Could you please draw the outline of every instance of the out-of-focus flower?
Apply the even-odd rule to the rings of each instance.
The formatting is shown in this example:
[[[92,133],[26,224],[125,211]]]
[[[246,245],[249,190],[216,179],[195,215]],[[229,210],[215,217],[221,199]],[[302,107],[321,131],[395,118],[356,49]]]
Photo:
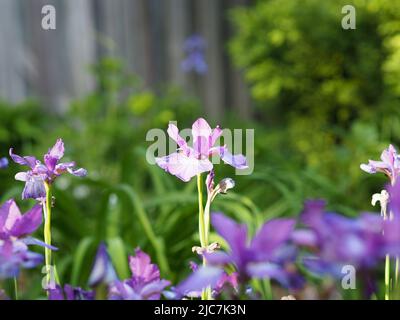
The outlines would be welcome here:
[[[166,287],[170,285],[169,281],[160,278],[160,271],[156,264],[152,264],[149,256],[138,248],[135,251],[136,256],[129,256],[129,264],[132,274],[132,278],[122,281],[116,281],[110,286],[109,297],[112,300],[156,300],[160,299],[161,293]]]
[[[363,171],[373,174],[377,172],[381,172],[388,176],[393,186],[395,184],[396,180],[400,173],[400,160],[396,150],[393,145],[389,145],[389,147],[382,152],[381,157],[381,161],[369,160],[368,164],[361,164],[360,167]]]
[[[0,208],[0,240],[7,240],[14,241],[18,239],[27,245],[37,245],[54,250],[58,250],[56,247],[50,246],[39,240],[31,237],[29,235],[36,231],[42,223],[42,209],[40,205],[36,205],[26,213],[22,215],[16,203],[12,198],[3,204]]]
[[[239,224],[219,212],[212,215],[212,224],[220,236],[222,236],[230,247],[230,251],[226,253],[218,251],[211,254],[205,254],[207,264],[223,266],[229,264],[233,264],[237,272],[237,278],[239,282],[244,282],[251,278],[270,278],[278,281],[285,286],[290,287],[296,274],[286,267],[294,261],[295,253],[289,243],[295,223],[294,219],[273,219],[265,223],[251,241],[248,240],[247,227],[243,224]]]
[[[388,254],[398,256],[400,255],[400,182],[397,182],[395,185],[387,187],[389,198],[388,206],[390,213],[390,219],[385,219],[383,229],[383,236],[385,244],[385,249]]]
[[[17,205],[13,199],[10,199],[3,204],[0,208],[0,239],[5,240],[5,239],[16,238],[21,238],[27,235],[32,233],[39,228],[42,222],[42,207],[39,205],[35,205],[33,208],[23,215],[21,213]]]
[[[21,268],[27,268],[27,269],[35,267],[43,262],[43,258],[41,254],[34,253],[28,250],[28,246],[23,242],[18,240],[12,240],[0,240],[0,279],[3,279],[17,277],[19,273]]]
[[[174,125],[170,123],[167,131],[169,135],[177,144],[179,148],[176,152],[164,157],[156,158],[156,163],[167,172],[186,182],[198,174],[211,171],[214,166],[208,158],[214,154],[219,155],[224,162],[238,169],[247,169],[246,158],[241,154],[233,155],[228,151],[226,146],[220,147],[214,147],[215,143],[222,133],[222,130],[218,125],[213,131],[204,118],[199,118],[194,122],[192,127],[193,147],[189,147],[185,139],[180,136],[178,128]]]
[[[110,258],[105,244],[101,243],[98,249],[89,279],[89,287],[96,287],[101,284],[105,284],[107,285],[117,280],[118,278],[115,270],[113,266]]]
[[[194,35],[188,38],[187,38],[184,44],[184,49],[186,57],[182,62],[181,66],[184,72],[190,72],[192,71],[200,75],[207,73],[208,67],[205,58],[205,49],[206,47],[204,39],[198,35]]]
[[[0,289],[0,301],[3,300],[9,300],[9,298],[6,294],[4,290]]]
[[[28,236],[38,229],[42,222],[42,209],[40,205],[36,205],[26,213],[22,215],[15,201],[11,199],[5,202],[0,208],[0,278],[6,278],[16,276],[19,272],[19,268],[30,268],[34,267],[42,262],[42,255],[28,251],[28,245],[38,245],[47,247],[56,251],[56,247],[48,246],[43,242],[37,239]]]
[[[235,272],[229,274],[219,268],[211,267],[199,267],[195,262],[190,262],[190,267],[193,273],[169,293],[169,299],[181,299],[184,297],[193,298],[197,298],[201,297],[202,291],[205,287],[211,286],[212,295],[215,299],[225,288],[230,288],[236,291],[238,290],[238,274]]]
[[[9,163],[7,158],[3,157],[1,158],[0,159],[0,169],[3,169],[7,168]]]
[[[335,213],[325,212],[325,202],[322,200],[310,200],[305,203],[305,207],[301,219],[302,223],[309,228],[296,230],[292,236],[294,242],[301,246],[304,246],[315,249],[318,254],[305,256],[303,260],[304,265],[311,271],[317,274],[329,274],[335,277],[339,277],[343,276],[341,268],[345,265],[350,265],[360,269],[368,269],[375,266],[384,253],[382,232],[383,224],[383,219],[379,216],[375,214],[363,213],[356,219],[351,219]]]
[[[67,172],[73,175],[81,177],[86,176],[87,172],[84,168],[74,169],[76,163],[74,162],[59,163],[64,154],[64,144],[62,139],[58,139],[56,143],[44,156],[44,162],[43,164],[33,156],[26,156],[22,157],[13,153],[12,147],[9,152],[10,156],[14,162],[21,165],[27,166],[31,169],[26,172],[20,172],[16,174],[15,179],[21,181],[25,182],[25,187],[22,194],[22,198],[26,199],[30,198],[40,200],[44,199],[46,195],[45,182],[51,184],[55,179],[57,177],[66,172]]]
[[[93,291],[86,291],[78,287],[73,287],[67,284],[63,288],[58,285],[53,289],[49,289],[48,292],[49,294],[48,299],[51,300],[94,300],[95,296]]]

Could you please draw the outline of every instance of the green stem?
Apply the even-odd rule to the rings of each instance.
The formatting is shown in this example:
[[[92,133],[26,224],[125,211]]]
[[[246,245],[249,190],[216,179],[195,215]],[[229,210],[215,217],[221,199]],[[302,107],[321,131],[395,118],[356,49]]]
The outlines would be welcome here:
[[[265,278],[264,280],[263,278],[263,285],[265,294],[265,298],[268,300],[273,300],[273,296],[272,291],[271,282],[269,278]]]
[[[199,208],[199,231],[200,243],[202,248],[207,248],[209,243],[208,239],[209,221],[209,217],[207,220],[207,224],[206,224],[204,211],[203,204],[203,185],[202,181],[201,174],[198,174],[197,177],[198,198]],[[208,287],[202,291],[201,298],[203,300],[211,300],[212,298],[211,287]],[[207,263],[205,257],[203,257],[203,266],[206,266]],[[208,217],[209,215],[209,205],[208,207]]]
[[[15,300],[18,300],[18,286],[17,277],[14,277],[14,292]]]
[[[43,204],[44,216],[45,220],[44,225],[44,240],[47,245],[51,247],[51,206],[52,198],[50,185],[45,181],[46,198]],[[52,277],[51,278],[52,253],[50,248],[45,247],[45,261],[46,273],[47,285],[50,285]]]
[[[386,255],[385,264],[385,300],[390,300],[390,256],[388,255]]]
[[[198,198],[199,212],[199,217],[198,215],[199,221],[199,234],[201,247],[205,248],[207,245],[206,241],[205,226],[204,214],[203,203],[203,193],[202,188],[203,186],[202,181],[201,174],[198,174],[197,177]]]
[[[396,256],[395,269],[395,287],[397,291],[400,290],[399,286],[398,288],[399,282],[399,275],[400,261],[400,257],[398,256]]]

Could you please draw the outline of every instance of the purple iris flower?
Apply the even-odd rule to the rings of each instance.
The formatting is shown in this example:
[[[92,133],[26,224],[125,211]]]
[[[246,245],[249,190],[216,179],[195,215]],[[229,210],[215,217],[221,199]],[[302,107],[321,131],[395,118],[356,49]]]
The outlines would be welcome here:
[[[35,266],[42,262],[42,256],[38,254],[29,251],[27,245],[38,245],[48,247],[53,250],[57,248],[48,245],[37,239],[28,236],[38,229],[42,222],[42,209],[40,205],[36,205],[26,213],[22,215],[15,201],[11,199],[5,202],[0,208],[0,276],[7,277],[13,276],[18,273],[20,267],[26,268],[30,268]]]
[[[356,219],[352,219],[335,213],[325,212],[325,202],[322,200],[310,200],[305,203],[305,207],[301,217],[301,222],[308,228],[296,230],[292,236],[295,243],[301,246],[312,248],[318,254],[303,256],[303,263],[308,269],[318,275],[329,274],[335,277],[340,277],[344,275],[341,272],[343,266],[349,264],[360,269],[367,270],[375,266],[378,261],[383,257],[383,239],[382,235],[383,221],[381,217],[375,214],[363,213]]]
[[[17,277],[21,268],[31,268],[35,267],[43,262],[43,258],[41,254],[35,253],[28,250],[28,246],[24,242],[17,240],[12,240],[9,239],[5,240],[0,240],[0,279],[4,279],[8,278]]]
[[[110,258],[105,244],[101,243],[98,249],[89,279],[89,287],[96,287],[101,284],[108,284],[112,283],[118,279],[116,272],[113,266]]]
[[[192,71],[200,75],[207,73],[208,67],[205,58],[205,49],[206,47],[204,39],[198,35],[194,35],[188,38],[187,38],[184,44],[184,49],[186,57],[182,62],[181,66],[184,72],[190,72]]]
[[[9,152],[10,156],[15,163],[30,167],[30,170],[26,172],[20,172],[16,174],[15,179],[21,181],[25,182],[25,187],[22,194],[22,199],[28,199],[30,198],[40,200],[45,199],[46,193],[44,182],[51,184],[55,179],[57,177],[66,172],[76,176],[82,177],[87,175],[87,171],[83,168],[75,169],[75,162],[59,163],[64,154],[64,144],[62,139],[58,139],[56,143],[44,156],[44,162],[43,164],[33,156],[26,156],[22,157],[13,153],[12,147]]]
[[[180,136],[178,128],[174,125],[170,123],[167,131],[170,137],[176,142],[179,147],[177,151],[164,157],[156,158],[156,164],[169,173],[186,182],[198,174],[211,171],[213,169],[213,165],[209,159],[209,157],[215,154],[219,155],[224,162],[238,169],[247,169],[246,158],[241,154],[233,155],[228,151],[226,146],[220,147],[214,146],[217,140],[222,134],[222,130],[218,125],[213,131],[205,119],[199,118],[192,124],[193,147],[189,147],[185,139]]]
[[[227,273],[220,268],[211,266],[209,267],[199,267],[195,262],[190,262],[190,267],[193,273],[191,274],[176,287],[170,291],[164,293],[168,299],[172,299],[177,300],[185,297],[192,298],[197,298],[201,297],[202,290],[210,286],[212,289],[212,296],[215,298],[222,293],[223,289],[228,288],[238,291],[238,272]]]
[[[385,245],[385,249],[388,254],[393,255],[400,256],[400,182],[397,182],[395,185],[386,187],[389,193],[389,210],[391,213],[391,218],[386,220],[382,223],[384,224],[383,229],[384,229],[383,234]]]
[[[3,157],[4,158],[0,158],[0,169],[4,169],[7,168],[9,163],[7,158]]]
[[[235,266],[237,273],[237,278],[239,282],[245,282],[253,277],[258,278],[269,278],[277,280],[283,285],[289,287],[291,286],[294,274],[290,268],[294,259],[294,252],[291,248],[289,241],[296,221],[292,219],[273,219],[265,223],[254,237],[249,242],[246,225],[237,223],[233,220],[220,213],[214,213],[212,216],[212,224],[220,236],[225,239],[230,248],[229,253],[218,251],[210,254],[206,253],[205,256],[208,264],[220,266],[231,264]]]
[[[368,164],[361,164],[360,167],[365,172],[373,174],[377,172],[381,172],[388,176],[390,180],[392,185],[394,185],[400,173],[400,160],[396,150],[393,145],[389,145],[389,147],[382,152],[381,157],[381,161],[369,160]]]
[[[132,274],[132,278],[122,281],[115,281],[110,287],[109,296],[110,300],[156,300],[160,299],[162,291],[171,283],[168,281],[160,278],[160,271],[156,264],[152,264],[149,256],[138,248],[135,251],[136,256],[129,256],[129,264]]]
[[[58,285],[54,289],[50,289],[48,290],[49,294],[49,300],[94,300],[95,296],[93,291],[86,291],[78,287],[73,287],[67,284],[63,288]]]
[[[57,248],[50,246],[39,240],[31,237],[29,235],[38,229],[42,222],[42,208],[40,205],[36,205],[29,211],[22,215],[16,203],[12,198],[3,204],[0,208],[0,240],[19,240],[27,245],[37,245],[49,248],[53,250],[57,250]]]

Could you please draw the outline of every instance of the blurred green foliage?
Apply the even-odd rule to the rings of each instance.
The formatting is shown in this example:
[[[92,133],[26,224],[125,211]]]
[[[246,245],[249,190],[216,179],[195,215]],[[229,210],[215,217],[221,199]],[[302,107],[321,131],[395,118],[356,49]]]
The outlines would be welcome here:
[[[236,28],[236,32],[229,45],[230,51],[237,65],[244,69],[245,76],[251,88],[251,93],[258,106],[258,112],[268,126],[276,129],[279,136],[279,152],[286,153],[288,160],[315,171],[327,178],[342,194],[355,200],[347,203],[364,207],[366,190],[375,190],[376,182],[365,184],[365,176],[361,177],[359,164],[370,158],[377,158],[390,141],[395,144],[400,142],[399,74],[400,70],[400,2],[385,0],[360,0],[352,2],[356,10],[356,30],[343,30],[340,23],[344,16],[341,12],[343,6],[350,3],[340,0],[329,1],[309,0],[300,1],[290,0],[257,1],[254,6],[235,9],[231,12],[231,18]]]

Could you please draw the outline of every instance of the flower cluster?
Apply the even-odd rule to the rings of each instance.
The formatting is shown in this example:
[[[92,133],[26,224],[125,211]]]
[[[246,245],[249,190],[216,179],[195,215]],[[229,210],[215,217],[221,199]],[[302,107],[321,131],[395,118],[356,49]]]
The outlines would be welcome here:
[[[328,274],[339,278],[343,276],[341,268],[345,265],[351,265],[360,270],[373,268],[383,256],[384,240],[382,233],[383,221],[379,215],[366,213],[361,214],[358,218],[352,219],[335,213],[325,212],[325,202],[321,200],[306,201],[304,210],[301,217],[301,221],[305,228],[297,230],[293,233],[292,238],[297,245],[307,247],[314,250],[315,254],[311,254],[303,256],[303,263],[309,270],[319,275]]]

